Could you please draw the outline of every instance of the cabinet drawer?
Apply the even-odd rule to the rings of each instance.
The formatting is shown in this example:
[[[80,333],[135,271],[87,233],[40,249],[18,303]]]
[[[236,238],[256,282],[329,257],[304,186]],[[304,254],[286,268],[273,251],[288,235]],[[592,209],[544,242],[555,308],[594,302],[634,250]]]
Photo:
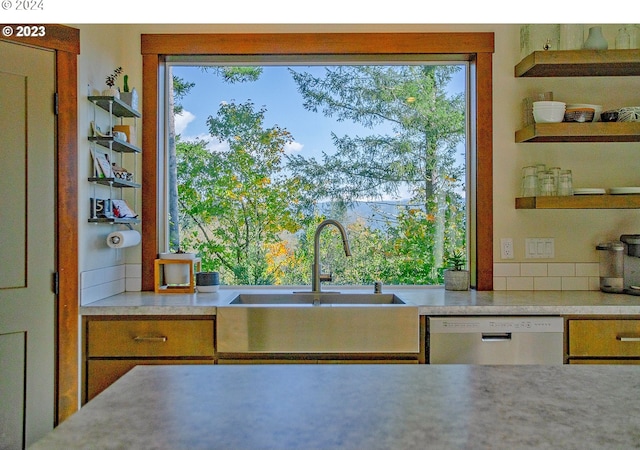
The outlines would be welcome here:
[[[636,356],[640,357],[640,320],[629,319],[611,320],[605,319],[583,320],[568,320],[569,348],[569,356],[590,356],[599,357]]]
[[[87,323],[88,344],[87,353],[89,358],[96,357],[214,357],[214,323],[212,319],[202,320],[135,320],[92,320]]]
[[[595,364],[600,365],[640,365],[640,359],[569,359],[568,364],[574,365],[578,364],[583,365],[591,365]]]

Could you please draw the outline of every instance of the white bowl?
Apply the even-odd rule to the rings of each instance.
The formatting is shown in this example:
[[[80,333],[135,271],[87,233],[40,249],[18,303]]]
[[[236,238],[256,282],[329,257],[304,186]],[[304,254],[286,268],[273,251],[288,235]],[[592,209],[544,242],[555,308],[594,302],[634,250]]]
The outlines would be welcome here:
[[[542,107],[549,107],[564,108],[566,107],[566,103],[557,101],[536,101],[538,102],[533,102],[533,107],[534,109]]]
[[[542,108],[534,109],[533,112],[534,119],[536,123],[558,123],[563,121],[565,112],[565,108],[564,107],[560,108]]]
[[[567,104],[565,109],[578,109],[589,108],[594,109],[595,113],[592,122],[599,122],[600,120],[600,114],[601,114],[603,110],[603,106],[601,105],[587,104]]]
[[[210,285],[206,286],[202,285],[197,285],[196,288],[198,292],[205,293],[218,292],[219,288],[219,285]]]

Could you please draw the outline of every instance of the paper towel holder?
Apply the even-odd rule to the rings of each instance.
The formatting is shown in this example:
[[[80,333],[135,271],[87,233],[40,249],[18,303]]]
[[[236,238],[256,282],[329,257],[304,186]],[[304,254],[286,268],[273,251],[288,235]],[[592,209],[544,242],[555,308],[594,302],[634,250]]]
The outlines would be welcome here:
[[[111,236],[109,239],[110,242],[115,245],[119,244],[121,238],[118,236]],[[124,223],[120,225],[122,225],[126,226],[130,231],[134,231],[134,230],[131,224],[126,223]]]

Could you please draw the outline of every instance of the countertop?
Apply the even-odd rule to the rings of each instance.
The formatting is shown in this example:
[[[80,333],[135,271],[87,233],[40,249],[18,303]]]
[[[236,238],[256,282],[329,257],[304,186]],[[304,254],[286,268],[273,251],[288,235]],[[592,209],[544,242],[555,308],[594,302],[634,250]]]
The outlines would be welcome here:
[[[32,446],[31,450],[82,449],[250,449],[259,448],[332,449],[472,449],[556,448],[569,449],[638,448],[640,440],[640,366],[592,366],[350,365],[249,365],[245,366],[137,366],[54,430]]]
[[[635,315],[640,314],[640,296],[605,293],[598,291],[447,291],[440,287],[410,287],[384,286],[383,293],[394,293],[407,303],[418,307],[419,314],[435,316],[440,315]],[[272,288],[268,287],[223,287],[216,293],[174,294],[157,294],[153,292],[127,292],[85,305],[80,308],[80,315],[215,315],[218,307],[227,305],[240,292],[288,292],[309,290],[309,287]],[[372,292],[374,287],[354,287],[332,286],[328,290],[347,292]]]

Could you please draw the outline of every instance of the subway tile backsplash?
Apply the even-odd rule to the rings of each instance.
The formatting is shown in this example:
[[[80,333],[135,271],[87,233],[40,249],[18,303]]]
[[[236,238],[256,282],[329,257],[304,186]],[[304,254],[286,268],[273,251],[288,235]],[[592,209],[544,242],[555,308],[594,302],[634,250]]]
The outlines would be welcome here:
[[[493,283],[494,290],[568,290],[577,291],[599,290],[599,263],[530,263],[494,263],[493,268],[494,272]]]
[[[141,264],[125,264],[86,271],[81,273],[80,280],[80,305],[82,306],[127,291],[141,291]]]

